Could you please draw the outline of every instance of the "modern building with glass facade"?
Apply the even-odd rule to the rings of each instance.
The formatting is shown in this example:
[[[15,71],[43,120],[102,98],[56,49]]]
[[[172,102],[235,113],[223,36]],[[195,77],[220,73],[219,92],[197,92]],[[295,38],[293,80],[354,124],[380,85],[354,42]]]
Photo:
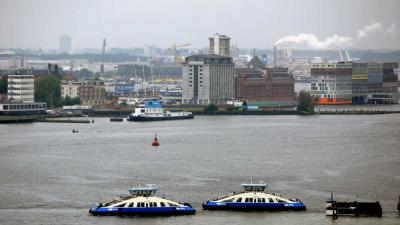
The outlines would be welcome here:
[[[311,94],[316,98],[315,103],[318,104],[352,104],[352,73],[351,64],[346,62],[340,62],[338,63],[316,63],[312,64],[311,71]]]
[[[373,103],[377,104],[394,103],[399,101],[399,96],[397,88],[398,84],[398,78],[395,71],[398,67],[398,63],[376,63],[372,62],[368,63],[339,62],[337,63],[316,63],[312,65],[311,72],[312,79],[311,86],[311,93],[316,99],[316,104],[358,104]]]

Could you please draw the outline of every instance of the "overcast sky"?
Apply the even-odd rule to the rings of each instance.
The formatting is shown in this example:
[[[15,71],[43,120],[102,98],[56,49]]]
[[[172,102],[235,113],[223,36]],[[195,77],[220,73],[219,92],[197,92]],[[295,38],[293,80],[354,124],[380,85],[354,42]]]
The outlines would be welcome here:
[[[192,47],[203,47],[208,45],[208,37],[217,32],[232,37],[232,42],[243,48],[271,48],[275,42],[282,38],[286,45],[307,46],[311,48],[323,48],[337,41],[342,45],[360,48],[400,48],[400,0],[394,0],[285,0],[128,0],[0,0],[0,48],[20,47],[25,48],[58,48],[58,37],[64,33],[71,35],[73,48],[101,48],[102,38],[107,38],[108,47],[129,47],[149,45],[156,45],[164,48],[176,43],[192,43]]]

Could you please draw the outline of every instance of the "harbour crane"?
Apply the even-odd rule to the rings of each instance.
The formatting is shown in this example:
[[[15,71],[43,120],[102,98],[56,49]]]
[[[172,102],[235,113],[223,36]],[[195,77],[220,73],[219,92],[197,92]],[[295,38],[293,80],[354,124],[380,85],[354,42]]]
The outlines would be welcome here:
[[[186,44],[175,44],[169,48],[167,49],[173,54],[175,58],[175,62],[178,64],[182,63],[183,61],[182,57],[179,53],[177,49],[188,46],[192,45],[189,43]]]

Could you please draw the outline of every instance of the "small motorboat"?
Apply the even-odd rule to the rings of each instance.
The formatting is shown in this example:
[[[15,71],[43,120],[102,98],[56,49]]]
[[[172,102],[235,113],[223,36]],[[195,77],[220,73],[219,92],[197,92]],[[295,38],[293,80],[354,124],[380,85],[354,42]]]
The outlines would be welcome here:
[[[72,133],[79,133],[79,131],[74,129],[73,128]]]
[[[152,146],[157,147],[160,145],[160,144],[157,138],[157,134],[156,133],[152,143]]]
[[[288,199],[284,198],[277,194],[264,192],[266,188],[266,184],[262,182],[258,183],[252,183],[242,184],[244,191],[212,200],[203,203],[203,209],[208,210],[227,210],[250,211],[283,211],[287,210],[294,211],[301,211],[306,210],[306,206],[298,199]]]
[[[146,187],[142,187],[132,188],[129,191],[131,195],[126,197],[122,197],[104,204],[101,203],[93,205],[89,210],[89,213],[93,215],[127,215],[131,216],[140,215],[146,215],[151,216],[162,215],[166,216],[171,215],[190,215],[195,214],[196,210],[188,203],[180,203],[164,198],[153,196],[158,189],[155,185],[149,183]]]

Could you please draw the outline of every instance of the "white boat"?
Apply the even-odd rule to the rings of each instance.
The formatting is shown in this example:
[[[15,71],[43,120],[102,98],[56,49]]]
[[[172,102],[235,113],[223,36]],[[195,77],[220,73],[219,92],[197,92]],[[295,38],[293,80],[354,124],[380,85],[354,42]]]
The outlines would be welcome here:
[[[158,100],[144,100],[140,102],[139,103],[137,107],[136,107],[134,112],[128,116],[127,120],[130,121],[151,121],[170,120],[194,119],[194,115],[190,112],[175,112],[165,111],[161,104],[162,103]]]

